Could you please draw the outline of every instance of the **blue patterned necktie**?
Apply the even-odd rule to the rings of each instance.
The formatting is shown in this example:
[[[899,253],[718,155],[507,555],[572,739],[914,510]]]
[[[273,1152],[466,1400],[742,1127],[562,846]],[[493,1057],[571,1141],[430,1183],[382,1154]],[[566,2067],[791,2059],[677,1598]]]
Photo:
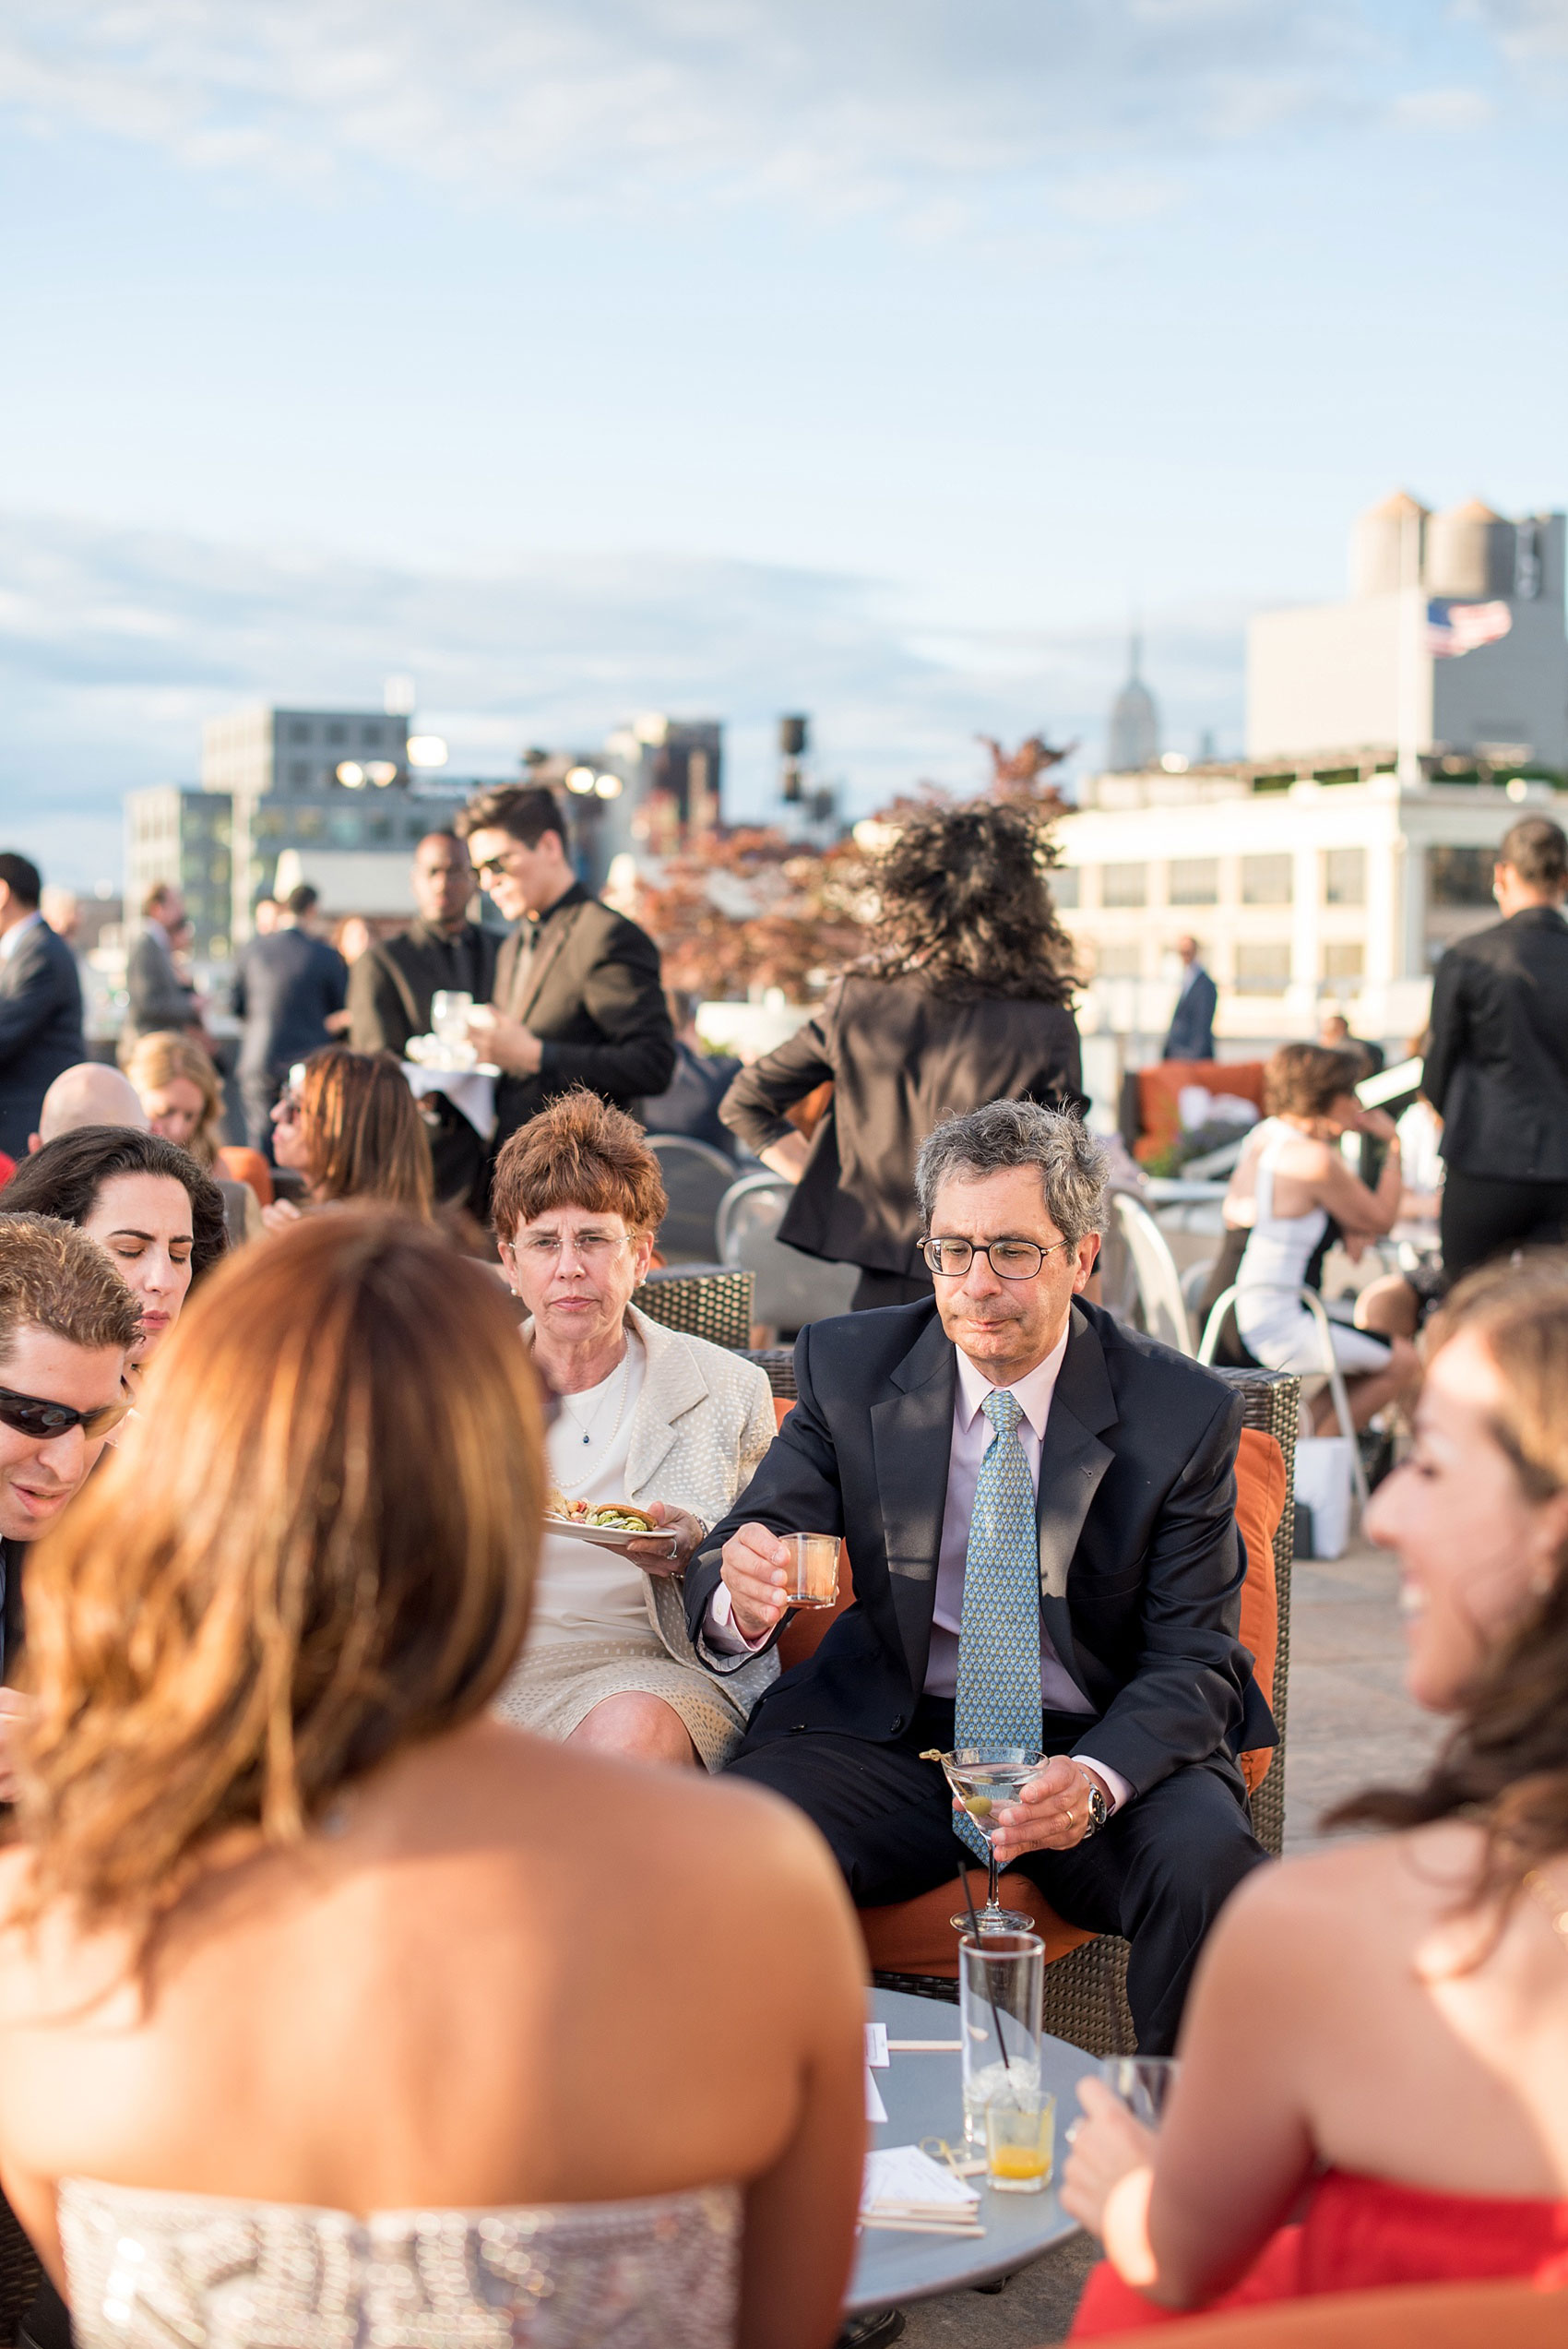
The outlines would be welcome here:
[[[989,1394],[981,1408],[995,1431],[977,1479],[967,1554],[955,1703],[954,1747],[1017,1747],[1038,1749],[1041,1732],[1039,1554],[1035,1491],[1017,1429],[1023,1412],[1014,1393],[1004,1389]],[[979,1856],[986,1857],[987,1842],[973,1819],[962,1813],[955,1818],[955,1831]]]

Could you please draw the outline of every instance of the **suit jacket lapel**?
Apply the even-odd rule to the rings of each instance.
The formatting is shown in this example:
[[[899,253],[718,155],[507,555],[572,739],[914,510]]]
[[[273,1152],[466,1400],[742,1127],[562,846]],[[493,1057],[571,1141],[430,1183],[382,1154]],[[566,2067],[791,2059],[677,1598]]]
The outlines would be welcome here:
[[[676,1440],[676,1421],[706,1398],[709,1389],[689,1348],[676,1343],[664,1328],[629,1306],[625,1318],[644,1342],[645,1372],[630,1429],[626,1474],[626,1497],[630,1499],[649,1489],[652,1478]]]
[[[526,1024],[533,1011],[547,978],[576,926],[583,909],[581,901],[550,922],[547,932],[529,955],[520,953],[513,982],[511,1017]]]
[[[891,1375],[896,1395],[872,1406],[870,1414],[892,1604],[914,1691],[919,1694],[925,1683],[951,1446],[956,1373],[954,1350],[934,1313],[913,1347]]]
[[[1080,1688],[1084,1686],[1074,1644],[1068,1593],[1069,1572],[1087,1515],[1112,1455],[1097,1432],[1113,1424],[1118,1416],[1099,1337],[1075,1305],[1071,1310],[1069,1341],[1051,1401],[1041,1449],[1037,1506],[1042,1617],[1058,1657]]]

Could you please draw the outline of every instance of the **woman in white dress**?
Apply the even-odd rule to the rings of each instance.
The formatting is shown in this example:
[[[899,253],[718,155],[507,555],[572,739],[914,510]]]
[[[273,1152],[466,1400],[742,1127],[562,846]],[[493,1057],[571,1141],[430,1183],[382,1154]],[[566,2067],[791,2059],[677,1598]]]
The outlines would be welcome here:
[[[734,1782],[640,1767],[528,1736],[491,1710],[526,1630],[544,1481],[538,1388],[499,1284],[410,1219],[355,1208],[312,1219],[216,1270],[160,1350],[131,1433],[29,1567],[29,1659],[36,1703],[23,1759],[17,1839],[0,1855],[0,2179],[68,2301],[79,2349],[827,2349],[838,2331],[864,2148],[861,1945],[832,1855],[800,1814]]]
[[[1226,1207],[1230,1222],[1241,1223],[1250,1189],[1253,1220],[1236,1282],[1235,1319],[1241,1340],[1259,1362],[1275,1370],[1311,1374],[1324,1368],[1320,1325],[1300,1298],[1309,1268],[1334,1220],[1349,1245],[1386,1234],[1399,1217],[1403,1190],[1400,1147],[1392,1120],[1383,1111],[1363,1109],[1353,1091],[1361,1069],[1359,1056],[1312,1044],[1290,1044],[1273,1055],[1265,1078],[1268,1120],[1251,1137]],[[1353,1421],[1359,1428],[1418,1379],[1420,1362],[1409,1341],[1334,1323],[1331,1327],[1336,1361],[1344,1374]],[[1348,1131],[1375,1136],[1387,1152],[1375,1192],[1353,1176],[1337,1145]],[[1314,1409],[1320,1431],[1330,1420],[1333,1399],[1320,1396]]]
[[[778,1665],[772,1654],[721,1676],[701,1663],[685,1630],[682,1580],[688,1558],[749,1481],[776,1433],[770,1388],[763,1371],[729,1352],[649,1320],[629,1302],[647,1272],[666,1199],[658,1164],[635,1120],[583,1089],[559,1098],[510,1139],[498,1158],[491,1206],[505,1272],[530,1315],[524,1332],[537,1368],[559,1401],[547,1449],[555,1504],[630,1502],[655,1520],[664,1538],[630,1543],[624,1555],[546,1528],[526,1650],[499,1702],[504,1716],[538,1733],[637,1759],[720,1769]]]

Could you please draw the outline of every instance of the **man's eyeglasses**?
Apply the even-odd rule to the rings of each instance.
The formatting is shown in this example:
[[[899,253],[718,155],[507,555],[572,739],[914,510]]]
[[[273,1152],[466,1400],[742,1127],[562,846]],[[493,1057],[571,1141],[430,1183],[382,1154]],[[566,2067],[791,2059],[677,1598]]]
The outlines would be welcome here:
[[[927,1238],[920,1244],[923,1260],[933,1274],[943,1277],[961,1277],[968,1271],[976,1254],[985,1257],[992,1272],[1004,1280],[1025,1281],[1039,1273],[1046,1257],[1071,1245],[1063,1239],[1048,1247],[1022,1239],[1000,1239],[989,1244],[976,1244],[962,1238]]]
[[[489,877],[510,870],[510,859],[518,852],[509,849],[498,855],[478,861],[473,867],[475,876],[481,884]]]
[[[29,1438],[41,1441],[53,1439],[79,1425],[86,1440],[92,1441],[106,1435],[122,1423],[133,1409],[133,1399],[126,1393],[114,1402],[86,1412],[56,1401],[0,1389],[0,1424]]]

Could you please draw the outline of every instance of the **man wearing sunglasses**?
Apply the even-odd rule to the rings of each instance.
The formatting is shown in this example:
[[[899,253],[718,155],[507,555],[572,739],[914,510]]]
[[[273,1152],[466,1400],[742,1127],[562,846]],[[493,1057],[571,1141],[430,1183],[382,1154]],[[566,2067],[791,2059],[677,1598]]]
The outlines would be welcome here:
[[[566,854],[564,820],[552,792],[539,786],[504,785],[481,793],[456,820],[481,887],[503,916],[518,926],[500,950],[492,1005],[474,1023],[473,1042],[504,1072],[496,1089],[494,1151],[551,1100],[582,1083],[622,1110],[639,1115],[642,1099],[664,1091],[676,1067],[674,1036],[662,989],[659,950],[646,932],[590,895],[578,881]]]
[[[847,1542],[856,1601],[758,1702],[731,1767],[797,1802],[832,1845],[859,1906],[892,1904],[952,1880],[962,1841],[975,1865],[986,1841],[953,1803],[934,1754],[990,1747],[1039,1754],[1038,1771],[991,1817],[999,1861],[1028,1873],[1064,1920],[1130,1939],[1128,1996],[1143,2052],[1170,2053],[1193,1964],[1219,1905],[1265,1854],[1252,1834],[1237,1754],[1276,1741],[1273,1723],[1238,1636],[1244,1561],[1233,1515],[1241,1402],[1213,1376],[1085,1301],[1106,1211],[1106,1154],[1075,1117],[1025,1101],[998,1101],[939,1126],[921,1147],[916,1173],[934,1298],[812,1325],[795,1350],[799,1399],[754,1477],[685,1573],[688,1627],[704,1662],[721,1671],[766,1647],[783,1621],[784,1532],[837,1533]]]
[[[76,1227],[49,1218],[0,1213],[0,1578],[4,1578],[0,1617],[0,1673],[13,1678],[22,1631],[22,1579],[26,1546],[55,1523],[97,1462],[105,1442],[131,1408],[124,1376],[128,1353],[140,1330],[137,1304],[104,1250]],[[19,1711],[20,1699],[0,1687],[0,1799],[10,1795],[6,1716]]]

